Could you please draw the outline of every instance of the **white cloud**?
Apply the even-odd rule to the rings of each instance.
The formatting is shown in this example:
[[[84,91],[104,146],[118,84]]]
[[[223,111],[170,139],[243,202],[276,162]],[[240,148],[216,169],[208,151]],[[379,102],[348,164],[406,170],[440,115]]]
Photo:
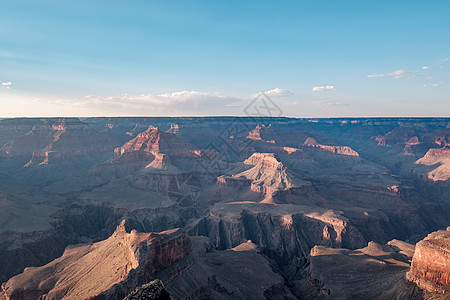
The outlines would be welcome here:
[[[93,104],[118,105],[128,107],[143,108],[147,108],[151,107],[157,110],[162,110],[168,108],[178,109],[179,108],[184,108],[199,109],[203,105],[210,107],[215,107],[232,103],[241,100],[237,97],[229,96],[216,93],[209,93],[194,91],[181,91],[179,92],[156,94],[138,94],[140,95],[127,94],[112,96],[106,96],[106,97],[91,95],[85,97],[86,100],[78,103],[81,105],[88,103]]]
[[[64,101],[63,103],[59,103],[52,101],[55,105],[64,106],[68,106],[78,110],[98,112],[102,114],[129,115],[149,115],[178,116],[183,115],[187,116],[208,115],[244,115],[243,109],[247,103],[251,101],[252,97],[243,97],[218,93],[211,93],[195,91],[180,91],[178,92],[155,94],[126,94],[107,96],[89,95],[80,100]]]
[[[12,83],[10,82],[4,82],[0,81],[0,88],[10,89],[9,88],[11,87]]]
[[[316,86],[312,88],[313,93],[314,92],[331,91],[335,91],[335,87],[330,85],[326,85],[328,86]]]
[[[268,96],[271,97],[287,97],[293,95],[293,93],[286,89],[277,88],[267,91],[263,92]]]
[[[141,94],[99,95],[89,95],[79,99],[67,99],[63,100],[59,99],[34,99],[33,105],[40,105],[40,108],[47,107],[63,112],[67,115],[93,115],[102,116],[106,115],[123,116],[197,116],[204,115],[215,116],[232,115],[243,116],[247,115],[245,109],[254,99],[253,95],[247,95],[243,96],[211,92],[191,91],[190,90],[177,92],[154,94],[149,93]],[[269,94],[274,95],[287,95],[290,93],[285,90],[279,89],[275,89]]]
[[[423,85],[423,87],[428,89],[433,88],[435,88],[443,84],[441,83],[443,82],[438,82],[440,83],[428,83]]]
[[[429,65],[424,66],[423,65],[422,70],[426,70],[434,68],[444,69],[444,68],[443,64],[449,61],[449,58],[445,58],[445,59],[438,60],[436,63]]]
[[[376,74],[372,74],[367,76],[369,78],[375,78],[391,76],[397,79],[402,78],[408,77],[412,77],[416,76],[418,72],[416,71],[408,71],[400,69],[389,73]]]

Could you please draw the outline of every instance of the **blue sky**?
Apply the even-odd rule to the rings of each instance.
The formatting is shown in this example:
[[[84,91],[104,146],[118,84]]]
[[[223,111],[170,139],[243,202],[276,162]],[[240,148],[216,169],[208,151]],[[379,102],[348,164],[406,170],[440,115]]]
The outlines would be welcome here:
[[[286,1],[83,1],[14,0],[0,2],[0,117],[23,116],[40,116],[245,115],[244,108],[258,92],[266,92],[282,110],[284,116],[305,117],[377,116],[450,116],[450,37],[450,1],[338,1],[334,0]]]

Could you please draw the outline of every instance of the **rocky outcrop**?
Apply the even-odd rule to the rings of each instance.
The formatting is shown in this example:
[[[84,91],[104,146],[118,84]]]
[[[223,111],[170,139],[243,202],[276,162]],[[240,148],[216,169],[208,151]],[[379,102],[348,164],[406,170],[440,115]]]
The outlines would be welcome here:
[[[112,299],[123,298],[138,286],[150,281],[158,273],[170,267],[177,262],[187,258],[191,252],[191,242],[184,231],[178,229],[157,233],[139,233],[135,230],[131,230],[126,222],[122,221],[112,236],[106,240],[92,244],[68,247],[61,257],[42,267],[24,269],[24,273],[17,275],[2,285],[3,294],[7,300],[20,299]]]
[[[278,190],[284,190],[292,188],[296,186],[294,183],[293,177],[288,174],[286,167],[273,156],[273,154],[261,153],[256,153],[243,162],[245,164],[250,165],[254,165],[254,167],[248,170],[235,175],[233,177],[243,177],[252,180],[251,189],[252,191],[269,195],[269,196]]]
[[[419,142],[419,138],[416,136],[412,136],[405,144],[403,152],[404,155],[415,155],[417,150],[419,150],[419,146],[421,143]]]
[[[197,252],[192,265],[188,268],[183,270],[181,274],[165,282],[166,289],[175,299],[191,299],[195,300],[208,299],[226,300],[229,299],[279,299],[292,300],[296,299],[285,286],[283,277],[274,270],[271,264],[254,245],[249,241],[230,250],[217,251]],[[192,237],[193,243],[197,240],[202,237]]]
[[[158,153],[154,153],[154,160],[144,168],[136,172],[131,178],[130,183],[132,186],[143,189],[157,191],[180,191],[183,185],[188,183],[192,176],[187,172],[185,172],[172,165],[167,154]]]
[[[438,149],[429,149],[425,156],[417,161],[418,164],[428,165],[432,165],[440,162],[443,160],[450,160],[450,148],[440,148]]]
[[[252,182],[250,179],[239,177],[228,176],[222,175],[217,178],[217,183],[218,185],[226,188],[226,187],[230,187],[234,188],[239,187],[250,187]]]
[[[352,220],[353,224],[358,227],[367,239],[374,240],[381,243],[385,243],[393,238],[402,239],[404,240],[417,235],[425,231],[428,221],[423,212],[411,205],[411,201],[421,200],[413,189],[405,187],[388,186],[379,184],[375,182],[366,182],[364,185],[357,182],[350,183],[338,182],[335,180],[332,182],[315,185],[318,194],[328,201],[331,199],[341,199],[352,206],[362,208],[362,216],[355,216],[353,209],[347,210],[346,205],[332,201],[325,204],[328,207],[344,211],[348,217]]]
[[[335,146],[319,144],[314,138],[308,137],[304,143],[304,145],[313,148],[317,148],[321,150],[333,153],[342,155],[355,156],[359,156],[359,154],[348,146]]]
[[[316,244],[338,247],[345,247],[356,248],[362,246],[365,242],[360,232],[350,224],[345,217],[335,212],[318,208],[314,209],[305,206],[295,205],[277,205],[254,203],[237,203],[215,204],[209,215],[192,224],[189,230],[190,234],[207,236],[213,246],[217,249],[227,249],[235,247],[249,240],[260,247],[262,251],[266,253],[283,264],[305,257],[309,254],[309,250]]]
[[[126,297],[122,300],[169,300],[173,299],[167,291],[164,286],[161,280],[157,279],[147,284],[145,284],[137,288],[131,293]]]
[[[444,148],[434,149],[429,149],[425,156],[416,161],[416,165],[417,164],[428,166],[433,166],[432,170],[427,172],[427,177],[434,181],[447,181],[450,177],[450,150],[449,146]]]
[[[114,152],[118,157],[128,152],[133,152],[137,151],[141,152],[160,153],[165,153],[172,157],[192,157],[199,156],[194,146],[188,144],[177,138],[174,133],[160,131],[158,128],[150,125],[146,131],[140,133],[134,138],[126,143],[121,147],[115,149]]]
[[[396,144],[403,143],[410,141],[411,141],[411,138],[416,137],[417,133],[415,129],[410,126],[401,126],[397,127],[385,134],[374,137],[375,139],[378,143],[378,145],[385,146],[391,146]]]
[[[272,153],[254,153],[241,164],[234,169],[230,170],[228,174],[217,177],[217,186],[218,186],[222,197],[227,198],[232,197],[235,199],[254,201],[265,203],[278,204],[285,204],[287,203],[298,204],[305,200],[314,197],[314,191],[310,182],[299,179]],[[237,192],[241,196],[236,196]]]
[[[104,133],[99,133],[94,130],[87,124],[75,118],[60,118],[56,119],[33,119],[33,124],[30,130],[24,134],[16,136],[2,146],[0,150],[0,155],[10,159],[27,160],[26,167],[38,165],[45,165],[77,158],[88,159],[93,159],[89,156],[98,156],[99,154],[109,152],[113,146],[112,140]]]
[[[132,175],[131,184],[135,187],[154,190],[167,190],[168,185],[182,185],[194,173],[198,173],[202,174],[212,172],[209,165],[217,161],[214,151],[199,150],[195,147],[178,138],[175,133],[162,131],[157,128],[150,125],[146,131],[140,133],[134,138],[114,150],[116,158],[111,161],[106,167],[117,177],[123,177],[128,175]],[[177,129],[175,125],[172,129]]]
[[[450,293],[450,226],[447,230],[443,230],[431,233],[424,239],[417,244],[415,250],[410,270],[407,275],[408,280],[417,284],[417,286],[430,292]]]
[[[264,124],[258,123],[254,130],[249,131],[247,138],[252,140],[259,141],[264,141],[268,143],[275,144],[275,140],[271,139],[272,140],[264,140],[261,136],[261,134],[265,131],[266,127]],[[268,128],[272,127],[269,124]]]
[[[222,177],[217,181],[221,184],[226,184],[230,183],[231,185],[244,186],[250,182],[250,188],[252,192],[263,194],[265,198],[264,201],[269,202],[273,201],[272,196],[275,192],[289,190],[303,186],[308,186],[309,183],[301,180],[297,180],[279,160],[272,153],[255,153],[243,162],[245,165],[253,166],[252,167],[240,173],[234,174],[230,177]]]
[[[405,296],[397,297],[398,293],[392,293],[396,296],[386,298],[385,294],[389,291],[397,288],[397,284],[403,280],[405,272],[410,268],[399,249],[395,250],[390,247],[373,242],[369,242],[367,246],[363,248],[354,250],[344,249],[335,249],[317,245],[312,249],[308,258],[308,264],[303,272],[302,279],[297,282],[296,290],[303,291],[299,294],[307,299],[322,299],[326,298],[335,299],[418,299],[411,297],[415,291],[407,291]]]
[[[284,168],[283,167],[282,163],[277,160],[273,154],[269,153],[255,153],[243,162],[245,163],[243,164],[252,165],[259,165],[263,168],[280,169]]]
[[[441,147],[450,147],[450,134],[448,133],[447,133],[440,136],[435,137],[435,138],[434,142]]]
[[[166,131],[167,133],[178,134],[180,129],[179,130],[179,125],[177,124],[171,124],[170,129]]]

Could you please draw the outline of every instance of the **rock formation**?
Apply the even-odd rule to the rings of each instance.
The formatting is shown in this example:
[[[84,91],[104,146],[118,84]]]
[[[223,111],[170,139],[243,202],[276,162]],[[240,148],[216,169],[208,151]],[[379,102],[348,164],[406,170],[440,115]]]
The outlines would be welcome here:
[[[433,169],[427,173],[428,178],[434,181],[447,181],[450,177],[450,148],[446,147],[445,148],[435,149],[429,149],[425,155],[425,156],[416,161],[416,165],[417,164],[428,166],[433,166]]]
[[[296,299],[285,285],[283,278],[272,269],[273,266],[251,242],[246,242],[242,245],[239,245],[232,250],[216,251],[210,252],[207,250],[210,246],[205,247],[196,254],[193,263],[190,267],[185,269],[177,276],[167,281],[165,285],[170,295],[177,299],[213,299],[224,300],[232,298],[235,299],[281,299],[292,300]],[[193,244],[200,242],[203,244],[208,243],[199,237],[193,237]]]
[[[318,148],[325,151],[342,155],[357,156],[359,156],[359,154],[348,146],[337,146],[323,145],[318,143],[314,138],[308,137],[306,141],[305,140],[304,145],[309,147]]]
[[[114,152],[118,157],[128,152],[133,152],[137,151],[147,153],[164,153],[174,157],[178,156],[195,157],[195,147],[192,146],[176,138],[175,134],[168,132],[163,132],[154,126],[150,125],[146,131],[140,133],[133,139],[124,144],[123,146],[115,149]]]
[[[310,183],[296,179],[294,175],[276,158],[274,154],[270,153],[255,153],[242,163],[249,167],[247,170],[233,174],[230,176],[225,175],[218,177],[218,184],[225,187],[230,187],[249,186],[251,191],[262,195],[262,202],[267,203],[272,203],[275,201],[273,197],[275,193],[299,188],[303,186],[310,186]]]
[[[207,236],[214,247],[220,249],[228,249],[250,240],[271,255],[282,264],[290,263],[308,255],[311,248],[317,244],[329,246],[357,248],[365,243],[364,239],[360,232],[350,224],[346,218],[338,213],[318,208],[313,209],[307,206],[293,205],[275,205],[255,203],[236,202],[236,203],[215,204],[208,215],[192,224],[189,230],[191,235],[198,235]],[[277,249],[284,249],[280,253]]]
[[[148,190],[161,191],[179,191],[183,184],[187,183],[192,176],[188,173],[172,165],[167,154],[155,153],[153,161],[142,169],[133,174],[130,184],[136,187]]]
[[[126,297],[122,300],[171,300],[170,294],[166,290],[162,282],[158,279],[152,281],[137,288],[131,293]]]
[[[369,242],[367,246],[363,248],[354,250],[344,249],[334,249],[321,246],[315,246],[311,251],[309,259],[309,264],[304,271],[303,278],[299,284],[298,289],[302,289],[305,296],[309,299],[389,299],[393,298],[402,299],[420,299],[414,297],[416,292],[410,289],[400,293],[397,289],[397,284],[403,280],[406,272],[409,268],[409,264],[404,260],[408,258],[400,253],[401,249],[394,249],[390,247],[373,242]],[[391,290],[396,290],[392,295]]]
[[[424,239],[417,244],[415,250],[410,270],[407,275],[408,280],[417,284],[417,286],[430,292],[446,293],[450,293],[450,226],[447,230],[443,230],[431,233]]]
[[[112,236],[106,240],[92,244],[69,247],[60,258],[44,266],[36,268],[27,268],[23,273],[12,278],[6,283],[2,285],[2,290],[7,300],[22,299],[113,299],[121,299],[141,284],[148,282],[158,273],[187,257],[191,252],[191,242],[184,231],[179,229],[157,233],[139,233],[134,230],[129,230],[127,223],[123,220]]]
[[[95,132],[89,125],[74,118],[61,118],[57,119],[32,119],[26,120],[33,125],[29,131],[21,135],[16,136],[2,146],[0,150],[0,155],[12,159],[21,159],[28,160],[25,166],[41,165],[85,156],[94,155],[104,152],[110,151],[112,144],[107,134]]]

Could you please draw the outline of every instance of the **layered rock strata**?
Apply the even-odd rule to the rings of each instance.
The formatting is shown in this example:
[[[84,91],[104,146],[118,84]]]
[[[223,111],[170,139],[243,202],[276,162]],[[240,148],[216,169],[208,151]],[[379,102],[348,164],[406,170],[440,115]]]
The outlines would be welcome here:
[[[41,267],[26,268],[23,273],[12,278],[2,285],[2,291],[6,300],[47,299],[121,299],[131,292],[138,286],[148,282],[158,273],[168,268],[177,262],[187,257],[191,252],[191,242],[184,231],[178,229],[157,233],[139,233],[134,230],[130,230],[126,222],[122,221],[112,236],[103,241],[92,244],[68,247],[62,256],[46,265]]]
[[[411,269],[407,274],[408,280],[417,284],[417,286],[430,292],[450,293],[450,227],[445,230],[438,231],[430,234],[416,245],[415,251],[412,262]]]

